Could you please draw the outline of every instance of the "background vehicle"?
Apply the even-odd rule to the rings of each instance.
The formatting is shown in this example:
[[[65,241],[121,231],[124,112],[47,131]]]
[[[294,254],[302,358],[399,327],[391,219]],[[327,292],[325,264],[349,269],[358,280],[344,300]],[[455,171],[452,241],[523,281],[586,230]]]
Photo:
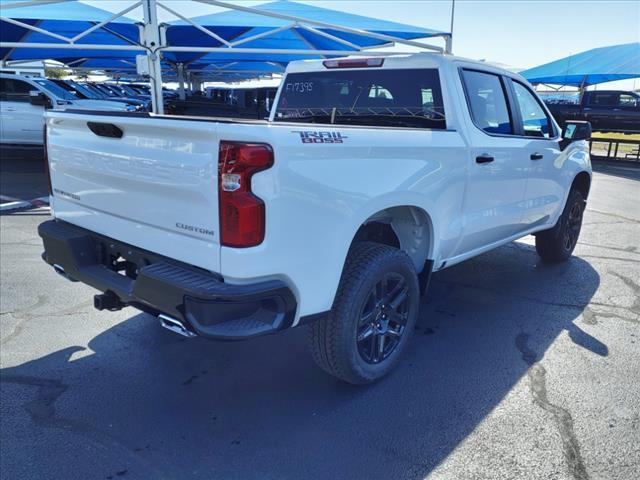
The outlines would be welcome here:
[[[358,384],[377,380],[394,366],[411,336],[417,316],[420,292],[425,292],[431,274],[528,234],[535,234],[537,252],[547,261],[567,260],[577,241],[591,178],[588,144],[583,141],[591,135],[588,123],[569,122],[563,136],[546,108],[523,78],[503,69],[446,55],[418,54],[409,56],[293,62],[289,65],[268,121],[194,119],[166,116],[110,116],[60,112],[48,112],[48,139],[52,192],[51,202],[55,219],[39,226],[47,262],[67,278],[82,281],[104,292],[94,298],[97,309],[117,310],[129,304],[158,317],[164,327],[183,335],[222,339],[243,339],[311,322],[311,351],[319,366],[345,381]]]
[[[268,117],[276,95],[277,89],[273,87],[225,88],[215,87],[209,87],[201,95],[192,95],[183,100],[174,98],[167,101],[167,108],[174,114],[234,118],[264,119]]]
[[[78,98],[82,99],[97,100],[106,100],[124,103],[125,104],[138,111],[149,111],[150,100],[144,100],[136,98],[107,97],[99,92],[93,91],[85,85],[83,85],[71,80],[53,79],[49,79],[54,83],[68,91]]]
[[[9,144],[25,144],[40,145],[44,142],[42,132],[44,121],[44,109],[65,109],[69,108],[93,110],[130,111],[135,109],[122,103],[101,100],[81,99],[47,79],[39,77],[27,77],[0,73],[0,143]]]
[[[585,91],[576,104],[561,102],[548,102],[547,105],[557,122],[562,125],[568,120],[582,120],[589,121],[594,131],[609,131],[640,132],[640,94],[629,91],[603,90]]]

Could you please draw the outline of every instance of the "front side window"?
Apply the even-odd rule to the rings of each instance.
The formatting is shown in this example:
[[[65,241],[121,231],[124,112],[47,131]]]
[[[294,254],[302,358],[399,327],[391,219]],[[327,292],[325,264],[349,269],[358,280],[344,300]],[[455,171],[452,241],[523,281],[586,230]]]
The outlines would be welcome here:
[[[629,94],[620,94],[619,98],[618,105],[622,107],[637,107],[640,103],[638,100],[638,98],[633,96]]]
[[[488,133],[495,134],[513,134],[513,130],[511,118],[504,89],[500,77],[497,75],[486,72],[482,72],[471,70],[463,70],[463,76],[465,89],[472,117],[476,126]]]
[[[303,122],[326,124],[404,127],[438,129],[446,129],[445,115],[438,71],[433,69],[343,70],[295,73],[288,74],[284,79],[274,121]]]
[[[513,80],[512,84],[514,88],[517,106],[520,112],[525,136],[539,137],[544,138],[549,138],[553,136],[553,131],[550,120],[546,113],[538,101],[530,91],[523,85]]]
[[[31,90],[38,90],[28,83],[20,80],[7,78],[1,80],[1,86],[0,88],[2,100],[16,102],[28,103],[30,99],[29,95]]]

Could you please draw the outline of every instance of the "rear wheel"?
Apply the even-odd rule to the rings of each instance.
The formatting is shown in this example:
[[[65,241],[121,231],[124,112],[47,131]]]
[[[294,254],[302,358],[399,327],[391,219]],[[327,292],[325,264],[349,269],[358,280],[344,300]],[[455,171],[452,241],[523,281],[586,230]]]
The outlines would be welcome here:
[[[317,364],[327,372],[349,383],[364,384],[377,380],[389,372],[394,366],[405,347],[414,328],[419,306],[419,288],[415,268],[409,257],[402,251],[385,245],[363,242],[353,246],[347,259],[333,307],[327,318],[312,324],[310,336],[311,351]]]
[[[581,193],[577,190],[571,190],[569,194],[565,207],[555,227],[549,230],[541,232],[536,235],[536,249],[541,258],[546,261],[555,262],[565,261],[570,257],[577,243],[581,229],[583,214],[585,207],[585,201]]]

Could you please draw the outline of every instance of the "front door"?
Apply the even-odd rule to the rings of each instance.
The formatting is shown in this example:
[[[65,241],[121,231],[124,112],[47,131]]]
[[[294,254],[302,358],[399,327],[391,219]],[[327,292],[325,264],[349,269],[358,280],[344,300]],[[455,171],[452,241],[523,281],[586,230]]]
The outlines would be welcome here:
[[[0,110],[2,143],[23,144],[33,144],[37,145],[43,143],[44,107],[31,105],[29,98],[29,92],[38,89],[25,81],[11,78],[1,78],[0,83]]]
[[[525,159],[527,175],[524,203],[523,225],[527,229],[549,222],[563,208],[565,192],[562,184],[561,165],[556,162],[561,153],[559,147],[559,136],[551,120],[551,116],[543,107],[539,100],[526,85],[515,80],[508,80],[512,89],[514,101],[514,111],[519,118],[518,124],[520,132],[526,139],[522,154]]]

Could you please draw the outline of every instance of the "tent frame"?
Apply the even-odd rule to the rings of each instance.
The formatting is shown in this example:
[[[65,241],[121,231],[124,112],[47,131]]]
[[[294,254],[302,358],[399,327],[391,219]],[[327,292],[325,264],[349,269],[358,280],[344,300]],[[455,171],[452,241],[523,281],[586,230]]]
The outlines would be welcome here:
[[[446,43],[444,48],[416,41],[344,26],[239,5],[217,0],[190,0],[204,4],[289,21],[289,24],[236,41],[228,41],[212,32],[164,4],[162,0],[133,0],[132,4],[71,38],[1,15],[0,19],[20,27],[54,38],[63,43],[0,42],[0,47],[13,49],[21,48],[120,51],[138,51],[145,53],[148,61],[152,96],[153,113],[164,114],[164,105],[162,89],[162,68],[161,61],[163,52],[242,53],[283,54],[292,54],[330,56],[369,55],[368,50],[398,44],[448,54],[452,51],[452,37],[450,33],[440,33],[431,37],[442,37]],[[296,31],[300,28],[322,36],[345,46],[345,50],[296,49],[275,49],[241,48],[240,45],[290,29]],[[138,42],[119,37],[129,42],[129,45],[107,45],[82,44],[76,43],[95,31],[120,18],[138,7],[143,7],[143,21],[139,26],[140,33]],[[221,43],[225,47],[191,47],[171,46],[166,43],[166,33],[167,25],[158,22],[158,8],[165,10]],[[385,45],[377,45],[373,47],[364,47],[319,30],[319,28],[329,29],[384,41]],[[3,5],[3,12],[15,8],[39,5],[70,2],[75,0],[33,0],[17,1]],[[185,72],[185,64],[175,65],[178,76],[179,90],[184,97]],[[394,55],[402,52],[376,52],[376,55]]]

